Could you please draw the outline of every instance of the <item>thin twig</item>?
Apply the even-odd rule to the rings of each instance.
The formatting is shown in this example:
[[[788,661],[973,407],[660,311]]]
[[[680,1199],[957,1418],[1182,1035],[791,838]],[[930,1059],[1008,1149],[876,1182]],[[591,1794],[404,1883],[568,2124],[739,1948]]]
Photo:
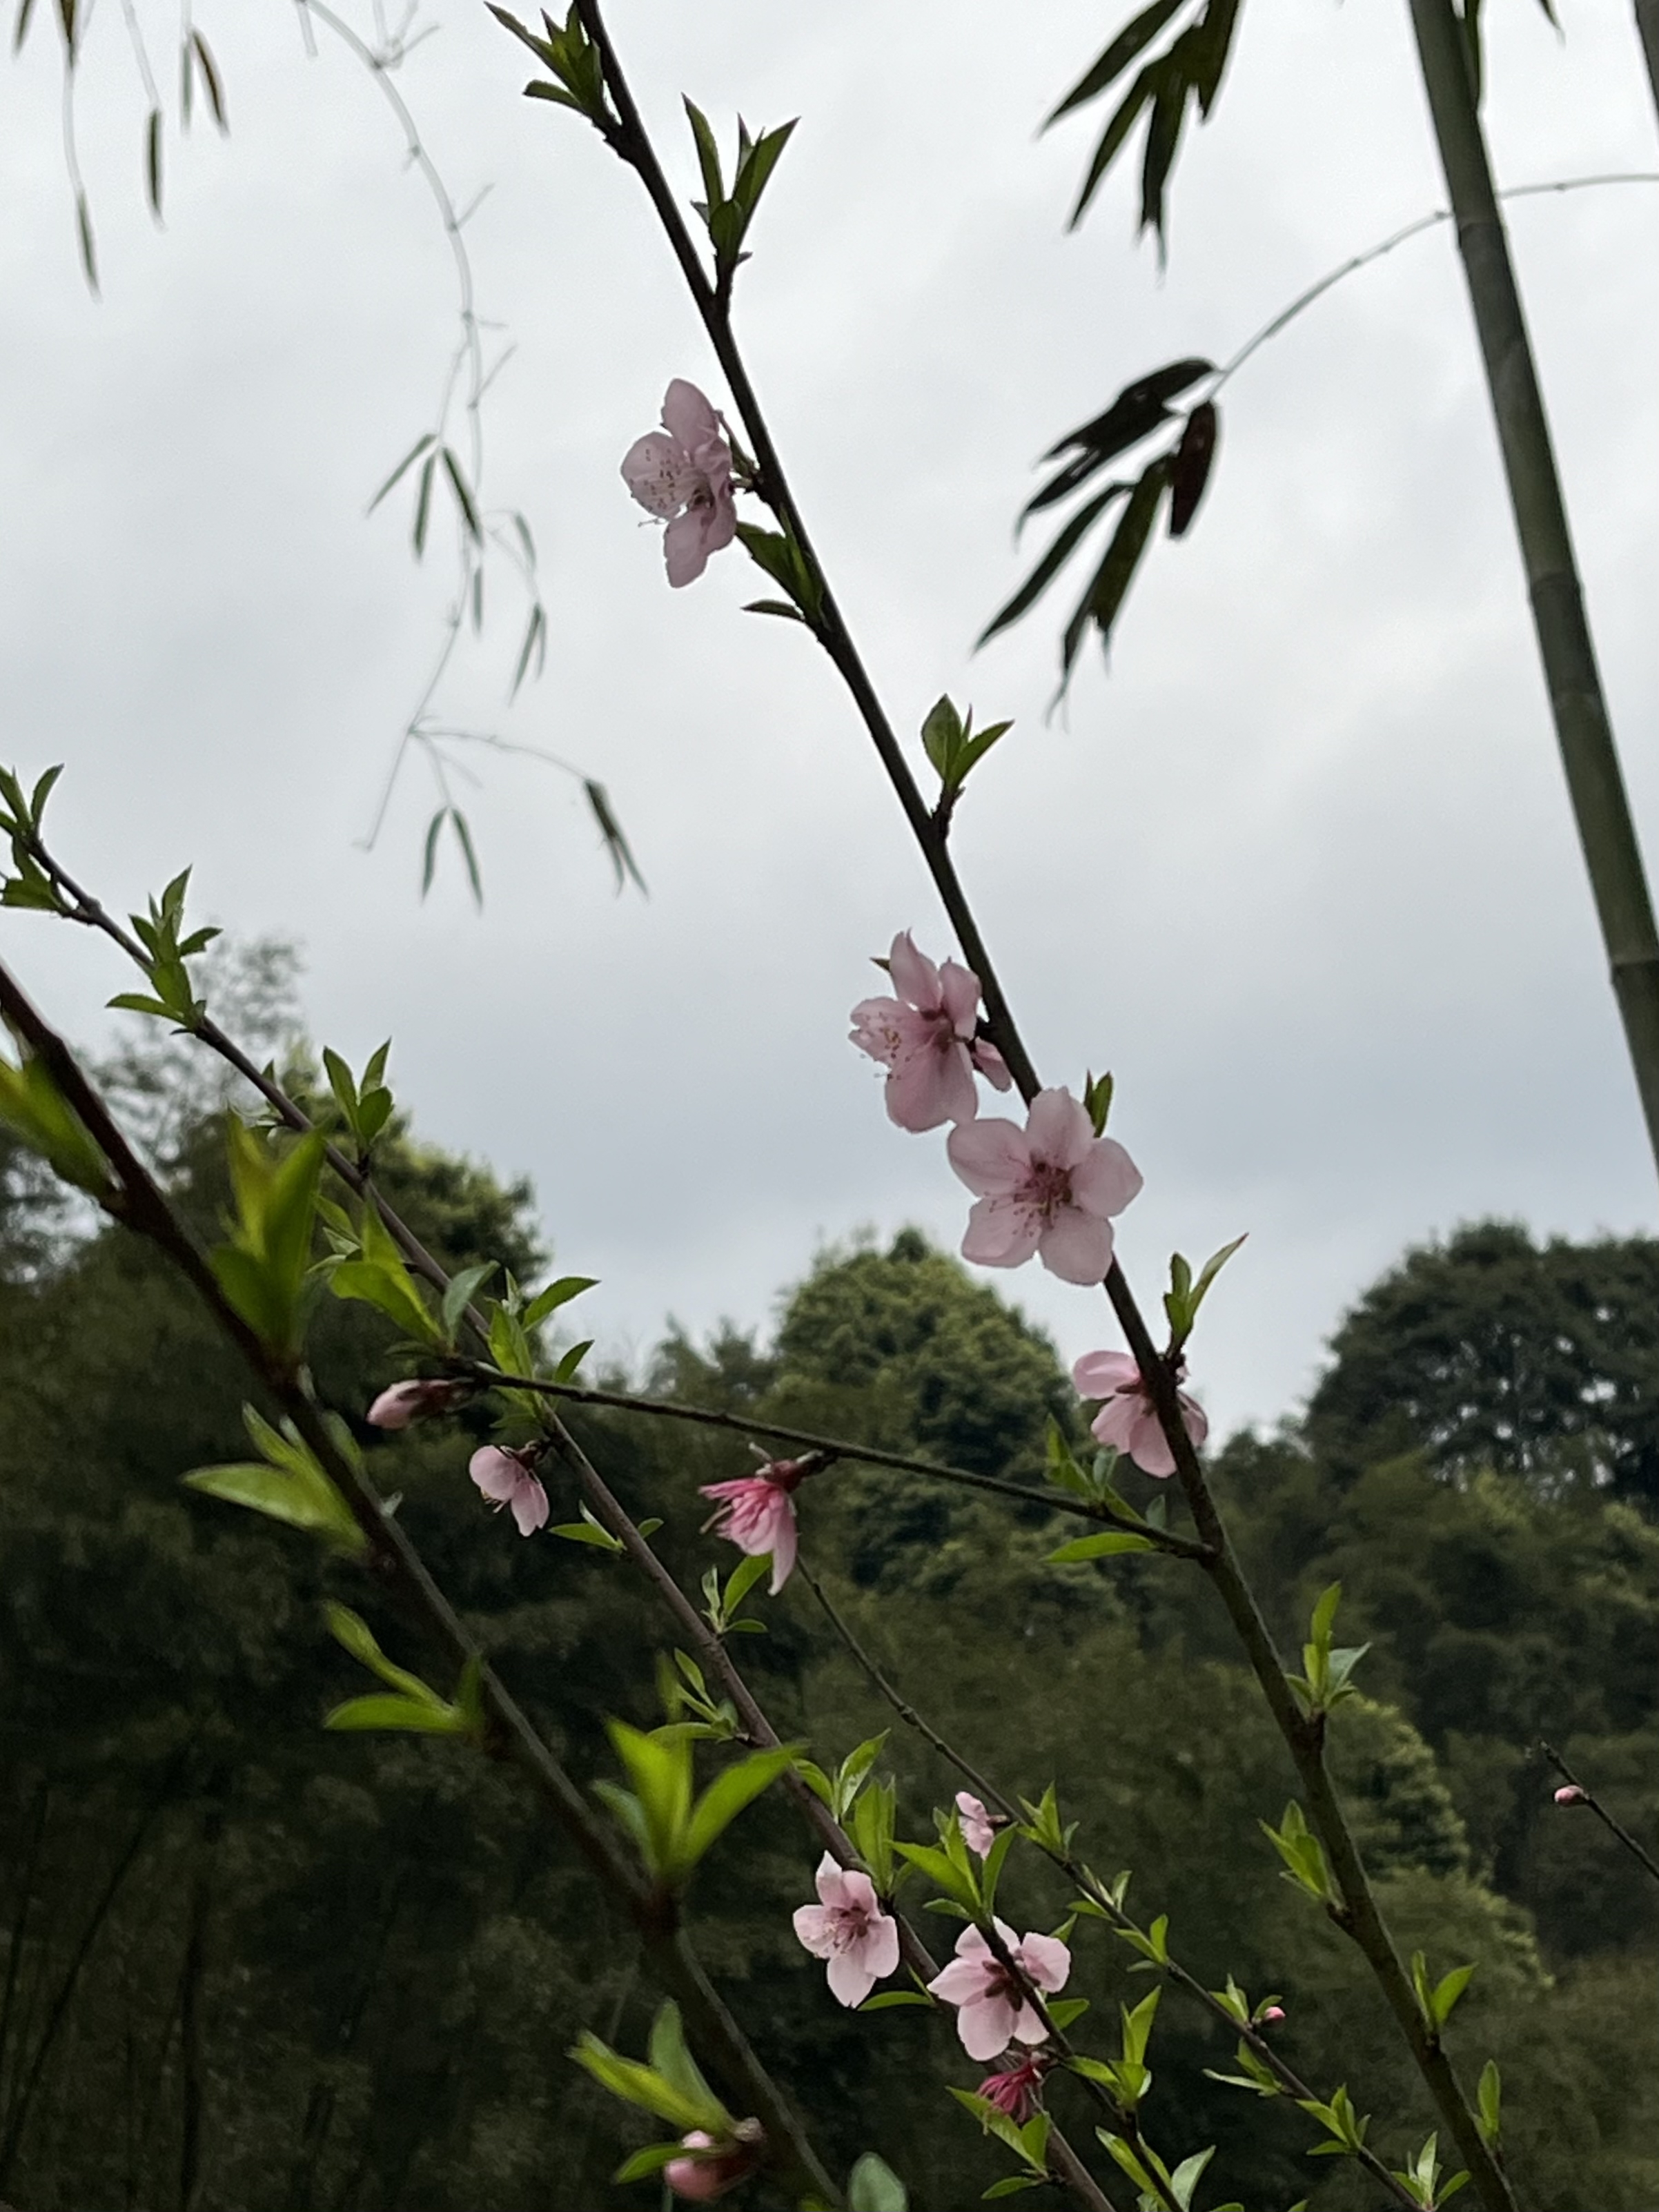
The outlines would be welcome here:
[[[1037,1505],[1145,1537],[1148,1543],[1176,1557],[1199,1561],[1206,1557],[1205,1547],[1133,1516],[1119,1513],[1106,1503],[1091,1503],[1030,1486],[754,1418],[684,1403],[539,1378],[511,1375],[485,1361],[457,1362],[465,1373],[489,1387],[516,1389],[576,1403],[684,1422],[746,1436],[766,1437],[823,1452],[828,1459],[868,1463]]]
[[[1539,1750],[1566,1784],[1579,1794],[1573,1802],[1587,1805],[1649,1875],[1659,1881],[1659,1864],[1607,1808],[1597,1795],[1574,1773],[1559,1753],[1550,1744],[1540,1739]]]

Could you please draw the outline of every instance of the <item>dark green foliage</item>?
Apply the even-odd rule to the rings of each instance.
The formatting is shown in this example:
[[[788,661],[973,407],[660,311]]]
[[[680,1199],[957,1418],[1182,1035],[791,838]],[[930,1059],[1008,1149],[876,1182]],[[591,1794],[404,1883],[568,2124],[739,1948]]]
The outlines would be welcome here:
[[[638,2050],[656,2000],[631,1948],[511,1775],[450,1744],[324,1735],[320,1713],[362,1686],[319,1615],[325,1589],[365,1613],[389,1654],[420,1670],[432,1656],[353,1571],[177,1482],[185,1468],[238,1451],[242,1382],[186,1294],[112,1232],[71,1249],[49,1237],[0,1289],[0,1625],[9,1786],[0,1807],[0,2193],[41,2212],[186,2204],[205,2212],[593,2212],[652,2199],[606,2179],[643,2130],[562,2057],[580,2025]],[[1130,1902],[1206,1980],[1284,1992],[1285,2052],[1327,2090],[1345,2077],[1391,2154],[1431,2125],[1395,2031],[1346,1945],[1277,1871],[1256,1821],[1279,1818],[1295,1784],[1281,1746],[1198,1577],[1158,1559],[1048,1567],[1067,1524],[1039,1498],[1045,1423],[1076,1411],[1048,1340],[915,1234],[820,1261],[788,1303],[771,1347],[725,1330],[705,1349],[672,1336],[650,1377],[655,1392],[842,1433],[1034,1486],[1030,1506],[842,1462],[798,1492],[804,1556],[905,1692],[1005,1787],[1036,1796],[1052,1778],[1096,1868],[1137,1869]],[[1342,1577],[1341,1638],[1375,1645],[1332,1726],[1332,1759],[1403,1948],[1479,1969],[1453,2026],[1466,2075],[1498,2056],[1527,2199],[1559,2212],[1643,2212],[1653,2187],[1652,1907],[1598,1823],[1556,1811],[1528,1746],[1547,1732],[1640,1833],[1651,1834],[1659,1535],[1605,1489],[1399,1460],[1333,1473],[1297,1438],[1243,1438],[1219,1455],[1218,1483],[1283,1642],[1299,1639],[1314,1595]],[[757,1804],[699,1869],[689,1904],[697,1947],[769,2064],[794,2088],[839,2170],[875,2146],[906,2176],[918,2212],[955,2212],[1007,2168],[941,2093],[978,2081],[945,2021],[919,2011],[846,2014],[789,1932],[817,1855],[785,1800]],[[625,1567],[589,1547],[518,1539],[464,1479],[482,1407],[393,1439],[364,1438],[423,1555],[579,1778],[615,1774],[604,1717],[653,1723],[664,1626]],[[898,1722],[833,1636],[799,1577],[738,1656],[775,1723],[829,1764],[884,1727],[905,1838],[921,1841],[961,1779]],[[1255,2208],[1310,2194],[1321,2212],[1372,2201],[1334,2162],[1307,2163],[1301,2118],[1207,2081],[1229,2045],[1170,1992],[1159,2016],[1148,2126],[1173,2153],[1218,2141],[1218,2178]],[[730,1550],[702,1534],[699,1486],[753,1465],[736,1436],[593,1412],[572,1425],[686,1585]],[[381,1166],[394,1200],[450,1264],[489,1255],[535,1279],[526,1194],[391,1133]],[[353,1417],[390,1373],[380,1316],[325,1301],[309,1347],[323,1394]],[[1122,1945],[1087,1922],[1075,1937],[1080,2039],[1146,1991]],[[1002,1907],[1022,1928],[1058,1924],[1069,1889],[1030,1853],[1015,1856]],[[207,1229],[224,1199],[218,1142],[198,1128],[173,1150],[182,1197]],[[1065,2083],[1056,2108],[1084,2142],[1093,2118]],[[25,1242],[46,1225],[26,1188],[10,1217]],[[942,1954],[953,1928],[919,1916]]]
[[[1462,1228],[1446,1243],[1416,1249],[1365,1295],[1333,1340],[1334,1364],[1310,1401],[1307,1435],[1315,1451],[1343,1475],[1413,1449],[1449,1474],[1485,1467],[1514,1474],[1546,1492],[1588,1483],[1659,1504],[1659,1241],[1638,1237],[1576,1246],[1558,1238],[1539,1247],[1521,1225],[1488,1221]]]

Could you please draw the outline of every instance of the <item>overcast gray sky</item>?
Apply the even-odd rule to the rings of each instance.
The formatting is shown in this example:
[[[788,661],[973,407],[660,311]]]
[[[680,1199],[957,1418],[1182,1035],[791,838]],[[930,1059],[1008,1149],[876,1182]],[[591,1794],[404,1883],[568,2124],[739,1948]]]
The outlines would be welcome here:
[[[970,641],[1022,573],[1009,533],[1039,453],[1136,374],[1187,351],[1222,355],[1325,269],[1441,201],[1402,1],[1250,8],[1216,120],[1188,143],[1176,176],[1169,269],[1131,238],[1131,178],[1116,177],[1079,235],[1062,225],[1097,119],[1034,132],[1125,11],[1070,0],[1010,13],[990,0],[613,0],[613,28],[683,185],[694,185],[682,91],[718,121],[804,118],[769,194],[740,292],[740,327],[793,481],[895,720],[908,731],[942,689],[1016,725],[958,817],[959,857],[1047,1079],[1115,1070],[1115,1128],[1146,1174],[1120,1247],[1146,1299],[1168,1255],[1251,1233],[1198,1339],[1194,1377],[1221,1424],[1276,1419],[1304,1392],[1343,1304],[1408,1242],[1493,1211],[1574,1236],[1651,1228],[1656,1196],[1547,716],[1459,270],[1443,228],[1336,289],[1231,388],[1218,474],[1191,538],[1158,546],[1125,612],[1109,675],[1091,650],[1065,715],[1045,724],[1062,599],[975,659]],[[603,1278],[587,1320],[611,1351],[641,1351],[665,1322],[762,1322],[821,1242],[914,1220],[954,1243],[968,1204],[937,1139],[895,1131],[844,1019],[896,927],[940,955],[952,946],[850,708],[802,633],[738,611],[757,586],[738,551],[675,594],[617,470],[677,374],[726,395],[635,182],[574,118],[519,97],[528,57],[460,0],[399,78],[458,199],[494,187],[468,228],[481,303],[518,346],[489,400],[486,501],[524,507],[539,541],[551,632],[546,676],[505,707],[520,619],[507,599],[443,696],[453,719],[573,757],[610,785],[652,890],[617,900],[574,787],[535,762],[487,757],[468,802],[488,881],[479,919],[453,866],[417,899],[429,783],[413,763],[373,854],[361,840],[445,605],[447,538],[413,567],[402,494],[366,523],[368,495],[428,422],[453,339],[447,249],[373,84],[335,42],[308,59],[287,0],[197,0],[228,84],[233,135],[168,141],[167,230],[151,226],[139,190],[142,106],[112,0],[88,33],[81,119],[105,296],[86,295],[63,171],[50,11],[0,76],[0,751],[28,770],[64,760],[57,841],[106,898],[131,904],[191,861],[204,917],[303,940],[315,1032],[356,1060],[390,1031],[398,1088],[430,1136],[532,1178],[562,1266]],[[1638,822],[1659,821],[1655,650],[1659,188],[1632,186],[1522,203],[1511,218]],[[1489,117],[1504,182],[1659,166],[1654,118],[1626,8],[1564,0],[1560,40],[1530,0],[1489,8]],[[0,944],[56,1018],[90,1042],[123,975],[100,948],[30,916],[1,916]],[[1100,1300],[1029,1269],[998,1280],[1074,1352],[1115,1340]],[[173,18],[146,9],[165,69]]]

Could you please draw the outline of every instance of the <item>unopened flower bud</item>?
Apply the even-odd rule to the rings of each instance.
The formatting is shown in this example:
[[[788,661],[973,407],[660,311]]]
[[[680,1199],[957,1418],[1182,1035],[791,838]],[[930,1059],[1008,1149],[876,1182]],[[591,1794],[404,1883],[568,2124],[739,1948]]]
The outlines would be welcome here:
[[[1589,1800],[1587,1792],[1577,1784],[1560,1786],[1553,1792],[1553,1802],[1561,1807],[1571,1807],[1587,1803]]]
[[[664,2170],[665,2179],[674,2194],[684,2200],[699,2203],[714,2202],[738,2185],[753,2169],[763,2135],[757,2121],[742,2122],[732,2139],[720,2142],[703,2130],[692,2130],[682,2138],[682,2148],[701,2154],[672,2160]]]
[[[365,1416],[369,1425],[389,1431],[407,1428],[413,1421],[447,1411],[465,1393],[465,1385],[450,1380],[410,1378],[391,1386],[376,1397]]]
[[[1282,2022],[1286,2016],[1284,2008],[1276,2003],[1265,2006],[1256,2015],[1255,2024],[1258,2027]]]

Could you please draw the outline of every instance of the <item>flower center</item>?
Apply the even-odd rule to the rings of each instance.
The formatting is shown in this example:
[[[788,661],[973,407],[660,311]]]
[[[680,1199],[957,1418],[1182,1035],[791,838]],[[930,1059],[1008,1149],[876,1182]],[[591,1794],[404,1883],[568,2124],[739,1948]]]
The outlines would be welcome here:
[[[1028,1200],[1048,1221],[1057,1211],[1072,1204],[1071,1170],[1048,1162],[1033,1162],[1025,1192]]]

